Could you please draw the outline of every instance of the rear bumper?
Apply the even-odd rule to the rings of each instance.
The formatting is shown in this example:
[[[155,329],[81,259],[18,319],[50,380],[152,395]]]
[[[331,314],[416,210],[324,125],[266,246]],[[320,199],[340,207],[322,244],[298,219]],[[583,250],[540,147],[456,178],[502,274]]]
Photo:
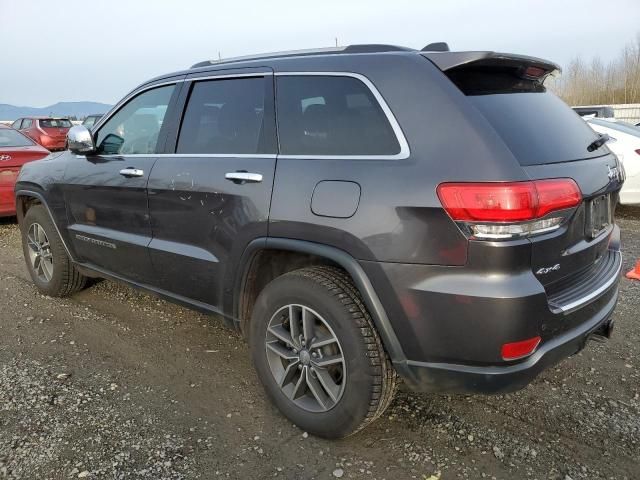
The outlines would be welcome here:
[[[609,336],[614,325],[611,317],[618,298],[617,285],[611,298],[591,320],[576,327],[543,343],[533,355],[520,363],[506,366],[477,366],[409,361],[399,369],[404,373],[404,380],[408,387],[416,391],[463,393],[503,393],[515,391],[524,387],[543,371],[584,348],[587,341],[594,336]]]
[[[41,136],[40,138],[41,142],[41,145],[51,151],[65,150],[66,146],[66,138],[57,139],[57,138]]]
[[[606,330],[616,304],[622,263],[619,248],[619,229],[615,226],[604,240],[609,247],[593,269],[574,277],[559,289],[547,291],[531,270],[526,243],[493,244],[492,256],[477,255],[470,264],[481,267],[453,267],[406,264],[361,263],[376,288],[405,354],[404,358],[392,358],[397,370],[411,389],[422,391],[497,393],[520,389],[533,380],[540,372],[583,348],[588,338],[601,329]],[[522,360],[506,361],[501,356],[501,345],[538,336],[543,339],[534,354]],[[518,258],[523,259],[521,264],[513,268]]]

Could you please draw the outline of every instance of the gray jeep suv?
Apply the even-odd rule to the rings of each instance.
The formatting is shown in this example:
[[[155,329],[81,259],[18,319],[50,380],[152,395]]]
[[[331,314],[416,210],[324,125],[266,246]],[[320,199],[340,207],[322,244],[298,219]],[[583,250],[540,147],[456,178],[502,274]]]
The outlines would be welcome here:
[[[558,66],[537,58],[490,52],[451,52],[439,45],[418,50],[384,45],[364,45],[335,49],[287,53],[199,63],[191,69],[158,77],[135,88],[91,129],[76,125],[68,135],[69,151],[23,166],[15,189],[26,263],[38,290],[50,296],[68,295],[84,287],[88,276],[122,281],[199,310],[218,315],[248,338],[255,367],[269,397],[290,420],[313,434],[333,438],[352,434],[379,417],[390,403],[401,378],[410,389],[429,392],[504,392],[522,388],[544,369],[582,349],[590,336],[610,336],[621,265],[619,230],[612,219],[624,172],[601,138],[542,83]]]

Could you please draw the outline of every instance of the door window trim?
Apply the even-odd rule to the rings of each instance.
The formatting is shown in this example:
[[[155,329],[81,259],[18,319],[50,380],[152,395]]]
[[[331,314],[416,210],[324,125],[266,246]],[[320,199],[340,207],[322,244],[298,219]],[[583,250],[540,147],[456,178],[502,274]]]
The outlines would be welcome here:
[[[236,73],[225,73],[229,71],[227,69],[224,73],[207,75],[203,72],[189,75],[181,81],[185,83],[185,87],[181,93],[176,106],[176,110],[178,115],[177,124],[170,133],[169,136],[174,135],[171,146],[169,138],[165,146],[166,150],[173,150],[156,156],[160,157],[193,158],[241,158],[274,159],[278,158],[277,126],[276,122],[275,105],[275,86],[273,82],[274,71],[269,67],[260,67],[260,70],[251,68],[251,72],[243,72],[236,68]],[[195,84],[202,81],[213,80],[243,78],[250,78],[252,77],[264,78],[265,82],[271,80],[271,92],[264,99],[266,108],[267,102],[271,102],[271,121],[273,122],[275,149],[276,153],[257,153],[253,154],[241,153],[176,153],[177,145],[180,131],[189,100],[192,89]]]
[[[97,134],[98,130],[130,100],[135,97],[149,90],[160,87],[171,85],[178,87],[178,84],[186,80],[182,78],[159,83],[156,83],[139,88],[131,92],[124,97],[108,112],[101,117],[92,127],[92,135]]]
[[[95,141],[99,131],[102,128],[103,124],[107,122],[123,108],[129,101],[150,90],[167,86],[173,85],[174,89],[169,100],[165,117],[166,118],[179,95],[181,84],[185,81],[184,77],[180,79],[165,82],[152,84],[135,90],[131,92],[122,99],[108,112],[97,122],[89,129],[91,134]],[[155,157],[160,154],[155,153],[133,154],[98,154],[94,152],[88,156],[97,155],[104,158],[123,157]],[[160,138],[164,135],[166,138],[166,132],[163,134],[164,125],[160,127],[158,142],[156,145],[159,151],[163,151],[165,138],[160,146]],[[86,155],[77,155],[77,157],[82,157],[86,158]]]
[[[201,81],[228,78],[283,76],[325,76],[348,77],[358,79],[370,90],[383,112],[392,129],[400,147],[400,152],[392,155],[316,155],[276,154],[235,154],[231,153],[199,154],[160,153],[154,154],[135,154],[125,155],[129,157],[189,157],[226,158],[307,159],[346,160],[399,160],[408,158],[410,154],[410,148],[403,131],[393,113],[381,94],[372,82],[365,76],[358,73],[342,71],[300,71],[284,72],[263,71],[261,72],[239,73],[227,73],[208,75],[183,77],[164,82],[156,83],[139,88],[129,93],[95,124],[92,130],[94,134],[116,113],[132,98],[148,90],[155,88],[173,84],[177,86],[181,83],[193,83]],[[183,115],[186,108],[186,101],[181,105],[176,105]],[[277,90],[276,93],[275,117],[277,126]],[[122,155],[101,155],[106,156],[124,156]]]
[[[274,72],[275,77],[286,76],[318,76],[347,77],[354,78],[361,81],[370,91],[378,103],[391,127],[400,147],[400,151],[396,154],[391,155],[387,154],[377,155],[368,154],[330,155],[279,154],[277,158],[288,159],[308,159],[349,160],[359,159],[366,160],[399,160],[408,158],[410,155],[410,149],[408,143],[400,126],[393,113],[383,97],[372,82],[365,76],[360,73],[331,71],[324,72],[320,71],[295,71],[291,72]],[[276,86],[276,121],[278,116],[277,107],[277,99],[278,95]]]

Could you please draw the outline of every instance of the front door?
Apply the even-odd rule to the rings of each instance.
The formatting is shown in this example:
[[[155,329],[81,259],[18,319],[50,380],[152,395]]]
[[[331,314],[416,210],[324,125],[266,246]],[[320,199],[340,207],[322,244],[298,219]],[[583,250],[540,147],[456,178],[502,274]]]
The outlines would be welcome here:
[[[152,277],[153,271],[147,249],[151,236],[147,197],[147,185],[151,171],[157,159],[158,146],[164,142],[163,120],[173,98],[177,98],[177,86],[173,84],[145,90],[129,100],[97,130],[95,135],[97,150],[95,154],[77,157],[77,161],[69,166],[65,174],[64,194],[69,220],[69,234],[79,261],[129,280],[145,283]]]
[[[275,167],[276,151],[272,72],[264,71],[238,72],[237,78],[227,70],[222,78],[191,78],[185,83],[181,96],[185,105],[181,125],[176,125],[176,135],[168,140],[167,147],[171,152],[158,159],[149,180],[149,205],[153,238],[148,248],[157,274],[159,288],[221,310],[225,295],[230,295],[235,267],[248,242],[255,238],[267,235],[269,208]]]

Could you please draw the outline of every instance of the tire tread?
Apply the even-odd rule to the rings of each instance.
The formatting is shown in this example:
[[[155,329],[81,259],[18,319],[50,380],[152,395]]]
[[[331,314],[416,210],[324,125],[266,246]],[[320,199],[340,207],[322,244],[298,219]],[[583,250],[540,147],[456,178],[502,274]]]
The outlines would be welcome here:
[[[385,350],[376,328],[359,292],[346,272],[338,268],[330,266],[312,266],[293,271],[286,274],[306,277],[321,285],[340,301],[343,306],[350,314],[351,318],[358,329],[366,346],[369,363],[374,375],[374,386],[372,390],[368,413],[359,425],[347,435],[355,434],[380,417],[391,403],[399,387],[399,378]]]

